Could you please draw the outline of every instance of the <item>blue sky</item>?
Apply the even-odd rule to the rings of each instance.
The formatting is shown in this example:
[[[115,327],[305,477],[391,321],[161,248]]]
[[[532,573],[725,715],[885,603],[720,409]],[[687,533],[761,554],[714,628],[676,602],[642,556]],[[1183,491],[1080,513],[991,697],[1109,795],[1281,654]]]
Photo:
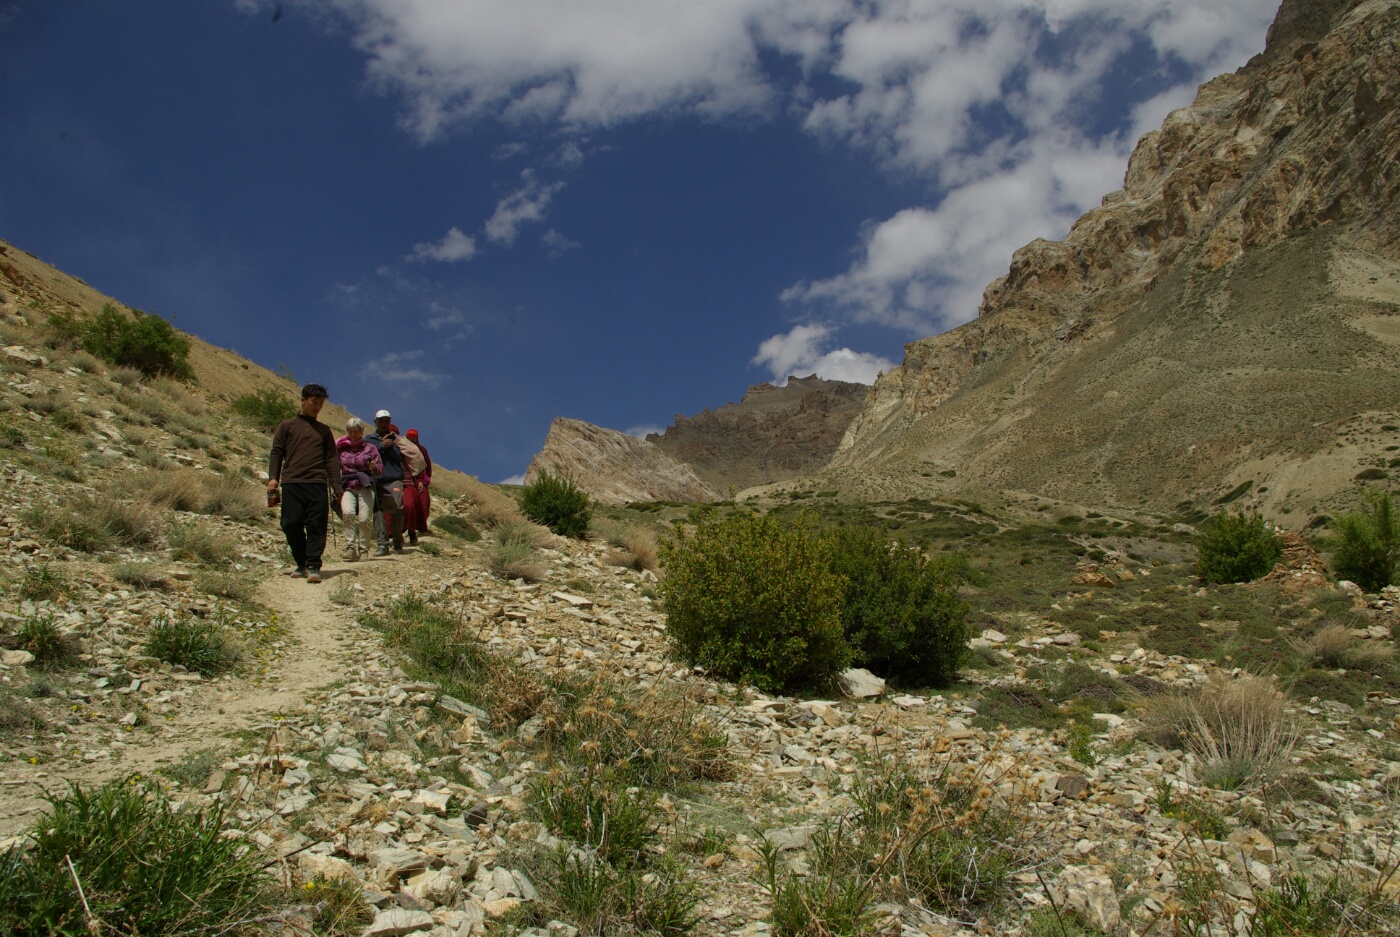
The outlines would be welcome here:
[[[749,384],[807,373],[866,382],[901,359],[903,343],[971,320],[986,282],[1006,271],[1012,251],[1035,237],[1063,238],[1074,218],[1119,186],[1133,143],[1206,80],[1261,51],[1274,0],[631,0],[0,0],[0,236],[111,295],[263,364],[326,384],[336,401],[363,415],[385,406],[418,430],[438,461],[494,481],[521,473],[557,415],[638,433],[740,397]]]

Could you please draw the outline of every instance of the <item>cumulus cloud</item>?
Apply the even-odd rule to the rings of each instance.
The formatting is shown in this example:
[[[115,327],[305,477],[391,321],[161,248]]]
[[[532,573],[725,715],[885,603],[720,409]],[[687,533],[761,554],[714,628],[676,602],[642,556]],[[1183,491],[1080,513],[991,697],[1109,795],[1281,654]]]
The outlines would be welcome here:
[[[465,234],[454,225],[440,241],[415,244],[412,252],[404,259],[418,263],[425,263],[429,261],[452,263],[471,259],[475,255],[476,249],[475,239]]]
[[[341,17],[367,58],[370,79],[404,102],[404,125],[424,142],[484,118],[498,121],[524,135],[560,131],[576,140],[625,122],[676,117],[772,119],[791,114],[816,138],[871,153],[891,171],[928,184],[929,200],[865,225],[846,272],[820,272],[783,293],[789,303],[810,304],[813,320],[878,322],[915,332],[943,328],[972,318],[984,283],[1004,271],[1011,251],[1035,237],[1061,237],[1075,217],[1117,186],[1136,135],[1155,126],[1168,109],[1188,102],[1197,83],[1241,64],[1261,48],[1278,0],[791,0],[473,0],[304,0],[305,7]],[[485,229],[487,238],[508,245],[524,223],[541,221],[557,188],[526,178],[525,187],[503,200]]]
[[[522,473],[505,478],[500,480],[497,484],[524,485],[524,474]]]
[[[788,332],[773,336],[762,342],[750,364],[768,368],[778,386],[782,386],[790,376],[807,376],[813,374],[825,379],[871,384],[879,374],[894,367],[895,363],[882,357],[868,353],[857,352],[845,347],[824,351],[835,330],[826,325],[798,325]]]
[[[493,242],[509,245],[513,243],[521,227],[528,223],[542,221],[555,194],[565,186],[562,182],[547,184],[540,183],[532,171],[526,170],[522,175],[524,183],[523,187],[504,198],[498,204],[493,214],[486,222],[484,228],[486,236]]]

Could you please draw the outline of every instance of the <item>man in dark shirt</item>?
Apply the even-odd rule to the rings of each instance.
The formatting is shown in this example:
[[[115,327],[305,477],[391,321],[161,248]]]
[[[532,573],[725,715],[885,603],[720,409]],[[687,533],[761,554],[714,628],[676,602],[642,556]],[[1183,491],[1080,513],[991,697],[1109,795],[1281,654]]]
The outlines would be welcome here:
[[[316,419],[328,396],[326,389],[319,384],[308,384],[301,390],[301,408],[298,416],[281,422],[275,430],[270,455],[267,489],[270,497],[281,489],[281,525],[297,567],[290,575],[318,584],[326,539],[329,510],[333,507],[339,514],[342,486],[339,460],[331,430]],[[333,490],[333,497],[328,497],[328,487]]]

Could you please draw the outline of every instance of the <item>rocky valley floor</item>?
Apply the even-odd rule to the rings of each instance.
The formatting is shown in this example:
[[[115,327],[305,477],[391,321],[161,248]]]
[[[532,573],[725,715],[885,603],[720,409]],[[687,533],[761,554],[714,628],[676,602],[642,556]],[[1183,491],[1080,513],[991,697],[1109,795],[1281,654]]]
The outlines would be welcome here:
[[[1330,580],[1308,541],[1288,536],[1287,565],[1250,586],[1203,587],[1195,578],[1189,525],[1205,515],[1192,504],[1171,517],[1080,506],[1011,491],[982,499],[853,502],[791,482],[746,506],[838,524],[881,523],[929,551],[957,550],[967,557],[971,654],[957,684],[944,688],[870,686],[821,698],[774,697],[711,679],[671,658],[653,572],[622,565],[608,534],[629,526],[664,533],[690,509],[656,502],[603,511],[589,540],[538,539],[527,579],[501,576],[493,534],[475,542],[468,523],[512,503],[498,491],[441,484],[432,534],[400,556],[344,563],[332,545],[324,584],[288,579],[282,538],[255,485],[266,440],[207,389],[139,378],[33,341],[4,349],[0,506],[0,837],[11,846],[68,787],[142,778],[186,810],[223,806],[230,835],[257,848],[290,896],[263,932],[390,935],[573,934],[582,919],[560,888],[588,870],[604,839],[595,816],[567,817],[559,806],[591,791],[615,810],[645,805],[632,854],[614,857],[632,914],[593,932],[796,933],[792,919],[820,920],[843,887],[874,910],[861,932],[902,935],[1160,933],[1244,933],[1259,907],[1282,896],[1311,908],[1312,933],[1396,933],[1400,744],[1400,678],[1394,665],[1395,594],[1368,595]],[[1159,718],[1184,694],[1242,682],[1253,672],[1286,693],[1286,730],[1267,772],[1211,763]],[[610,790],[593,754],[604,742],[660,767],[648,784]],[[860,875],[832,876],[830,858],[855,843]],[[1321,883],[1313,905],[1298,898],[1299,881]],[[185,652],[197,645],[219,658],[206,668]],[[327,921],[327,891],[351,898]],[[680,918],[656,924],[679,895]]]

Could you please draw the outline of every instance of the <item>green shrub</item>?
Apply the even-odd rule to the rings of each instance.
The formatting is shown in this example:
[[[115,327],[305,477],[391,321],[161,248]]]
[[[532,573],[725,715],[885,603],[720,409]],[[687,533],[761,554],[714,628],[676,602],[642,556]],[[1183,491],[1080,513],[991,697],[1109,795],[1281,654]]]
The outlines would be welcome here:
[[[966,623],[967,604],[958,598],[957,591],[962,581],[962,557],[945,555],[931,561],[917,548],[894,539],[884,530],[862,527],[846,527],[827,533],[832,571],[846,580],[841,617],[845,639],[852,649],[856,662],[895,682],[911,685],[943,687],[951,683],[966,653],[970,630]]]
[[[1400,558],[1400,517],[1396,516],[1391,496],[1387,493],[1369,497],[1360,511],[1341,515],[1332,521],[1333,536],[1331,540],[1333,570],[1339,578],[1352,580],[1368,592],[1376,592],[1394,581],[1397,562]]]
[[[67,795],[48,795],[51,811],[38,819],[24,847],[15,846],[0,858],[0,933],[20,935],[165,934],[211,934],[225,931],[230,923],[257,918],[274,906],[278,889],[262,869],[265,860],[241,838],[225,838],[223,808],[172,810],[152,786],[131,780],[116,780],[90,793],[75,785]]]
[[[1229,583],[1253,581],[1270,571],[1282,557],[1282,546],[1258,512],[1242,513],[1227,512],[1216,515],[1202,525],[1196,536],[1198,574],[1207,583]]]
[[[194,560],[208,566],[215,567],[232,563],[237,554],[237,545],[231,537],[193,522],[171,524],[167,531],[166,537],[171,549],[171,556],[176,559]]]
[[[266,387],[253,393],[245,394],[233,399],[230,404],[235,413],[247,419],[259,428],[269,431],[274,430],[281,421],[295,417],[298,412],[298,405],[292,398],[276,388]]]
[[[520,508],[529,519],[546,526],[557,535],[580,538],[587,532],[592,516],[592,510],[588,494],[574,484],[572,480],[543,471],[536,480],[522,489],[520,497]]]
[[[133,310],[132,318],[124,315],[109,303],[92,320],[81,325],[81,339],[84,349],[113,365],[135,368],[148,378],[163,374],[183,380],[193,379],[193,372],[188,361],[190,341],[159,315]]]
[[[28,651],[34,655],[33,667],[46,672],[61,669],[76,664],[80,651],[77,639],[59,630],[50,614],[29,615],[21,623],[15,635],[18,649]]]
[[[435,518],[430,521],[432,528],[445,532],[450,535],[469,542],[478,542],[481,538],[481,533],[469,522],[463,518],[453,515],[447,515]]]
[[[169,622],[163,619],[156,622],[146,643],[146,651],[150,656],[207,676],[231,669],[238,655],[224,628],[217,623],[194,618]]]
[[[753,684],[771,691],[823,685],[850,662],[851,652],[841,632],[842,579],[831,569],[829,550],[801,518],[795,526],[784,526],[776,518],[740,513],[718,520],[712,514],[698,517],[694,530],[662,545],[661,552],[667,575],[660,588],[673,650],[682,660],[703,666],[725,679]]]
[[[27,567],[18,591],[21,597],[35,601],[55,599],[67,593],[71,587],[61,571],[53,570],[47,564]]]

